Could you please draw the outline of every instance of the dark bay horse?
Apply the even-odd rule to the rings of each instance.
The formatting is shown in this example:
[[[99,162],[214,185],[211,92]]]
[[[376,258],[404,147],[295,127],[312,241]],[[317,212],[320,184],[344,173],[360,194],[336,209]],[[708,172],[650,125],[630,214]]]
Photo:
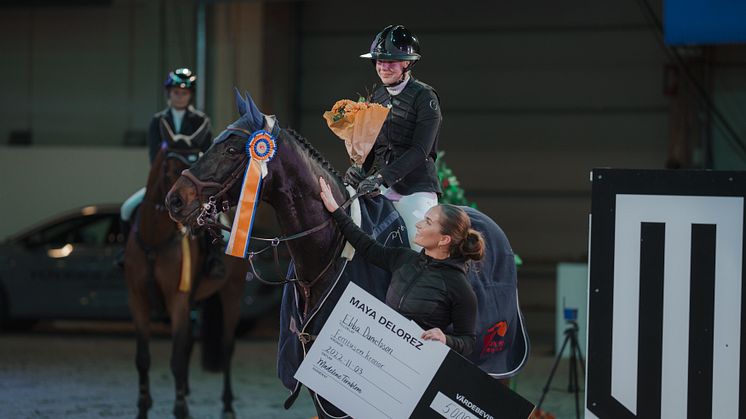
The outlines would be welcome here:
[[[306,140],[290,130],[282,130],[278,136],[276,156],[267,164],[268,172],[262,182],[262,200],[274,208],[281,232],[287,236],[321,226],[319,230],[286,242],[288,250],[294,262],[294,267],[304,313],[316,305],[331,281],[339,272],[338,258],[341,251],[342,237],[319,198],[318,178],[322,176],[328,181],[338,201],[343,203],[347,198],[341,177]],[[204,206],[210,200],[219,204],[225,200],[232,206],[238,202],[242,182],[240,178],[248,162],[245,146],[247,139],[243,131],[254,131],[265,126],[264,116],[259,113],[251,99],[237,101],[242,117],[221,134],[197,164],[193,165],[175,184],[166,198],[166,204],[173,219],[193,227],[198,227],[202,222],[198,222]]]
[[[124,265],[130,308],[134,323],[136,336],[136,365],[139,377],[138,418],[146,418],[152,404],[148,373],[150,362],[149,346],[151,317],[155,314],[166,314],[170,319],[172,346],[170,366],[175,382],[174,417],[181,418],[188,417],[188,368],[193,342],[190,311],[195,302],[202,301],[202,315],[203,365],[207,370],[224,372],[223,416],[229,418],[234,416],[232,405],[233,397],[230,378],[230,362],[234,346],[236,326],[238,322],[247,266],[241,259],[226,258],[226,277],[202,279],[205,254],[198,239],[185,234],[170,218],[164,205],[166,193],[200,150],[170,149],[165,141],[153,162],[148,178],[146,192],[127,241]]]
[[[213,230],[219,228],[215,222],[216,207],[227,207],[236,205],[242,189],[242,176],[249,161],[246,151],[247,139],[251,133],[261,129],[273,132],[276,137],[276,156],[266,164],[267,172],[261,183],[261,200],[273,207],[284,238],[295,265],[293,288],[286,287],[285,291],[296,295],[301,324],[293,331],[305,350],[311,342],[301,326],[310,323],[320,300],[324,305],[330,288],[342,274],[347,265],[339,262],[343,238],[319,198],[319,177],[325,177],[337,201],[344,202],[348,199],[342,178],[303,137],[291,130],[280,130],[272,125],[274,120],[262,114],[248,95],[244,98],[237,94],[237,103],[241,117],[218,136],[213,144],[201,159],[181,176],[166,197],[166,204],[173,219],[195,228],[206,225]],[[514,304],[505,309],[512,312],[511,328],[523,328],[512,326],[518,317],[515,270],[512,250],[500,229],[500,241],[493,228],[487,239],[493,254],[501,254],[479,270],[484,273],[505,278],[504,285],[495,285],[492,277],[483,282],[489,287],[499,291]],[[312,397],[320,418],[337,417],[337,412],[330,414],[322,408],[320,399]],[[514,374],[522,365],[527,355],[524,350],[517,368],[501,366],[500,370]],[[478,211],[472,209],[469,216],[488,220],[498,229],[496,224]],[[494,310],[494,305],[484,304],[484,311]],[[485,343],[497,344],[491,336]],[[498,272],[498,265],[506,272]],[[288,318],[283,311],[281,319]],[[293,401],[292,395],[285,406]],[[292,394],[297,394],[297,384]],[[290,330],[294,329],[291,319]]]

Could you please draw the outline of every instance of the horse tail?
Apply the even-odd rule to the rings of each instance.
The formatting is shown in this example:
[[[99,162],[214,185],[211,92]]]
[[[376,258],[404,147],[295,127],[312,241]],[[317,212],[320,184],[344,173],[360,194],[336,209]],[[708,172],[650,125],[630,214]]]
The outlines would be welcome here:
[[[222,346],[224,332],[222,302],[219,293],[215,293],[202,302],[202,320],[201,325],[202,351],[202,363],[203,369],[212,372],[222,372],[225,357]]]

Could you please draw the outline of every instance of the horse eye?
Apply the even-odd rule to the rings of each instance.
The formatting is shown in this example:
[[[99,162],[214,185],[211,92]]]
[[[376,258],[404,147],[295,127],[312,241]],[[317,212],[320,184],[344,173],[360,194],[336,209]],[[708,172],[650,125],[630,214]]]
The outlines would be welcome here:
[[[239,153],[239,152],[238,148],[232,146],[227,149],[228,154],[234,155]]]

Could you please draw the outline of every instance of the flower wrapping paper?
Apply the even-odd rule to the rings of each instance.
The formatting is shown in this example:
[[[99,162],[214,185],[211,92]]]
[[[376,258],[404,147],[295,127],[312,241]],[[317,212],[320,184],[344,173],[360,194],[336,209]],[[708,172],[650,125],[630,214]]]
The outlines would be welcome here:
[[[373,146],[390,109],[379,104],[366,102],[357,102],[347,99],[343,99],[336,102],[331,111],[324,112],[323,116],[332,132],[345,142],[346,148],[352,162],[358,166],[362,165]]]

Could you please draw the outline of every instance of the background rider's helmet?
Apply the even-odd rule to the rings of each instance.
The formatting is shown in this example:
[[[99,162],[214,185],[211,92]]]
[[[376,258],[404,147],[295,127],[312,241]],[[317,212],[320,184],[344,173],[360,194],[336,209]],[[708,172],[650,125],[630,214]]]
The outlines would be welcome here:
[[[420,45],[416,36],[402,25],[389,25],[379,32],[372,43],[369,52],[359,56],[362,58],[368,58],[374,60],[414,61],[418,61],[421,57],[420,52]]]
[[[167,78],[164,83],[164,87],[167,89],[174,87],[186,88],[193,91],[195,90],[196,76],[190,69],[186,68],[179,68],[169,73]]]

